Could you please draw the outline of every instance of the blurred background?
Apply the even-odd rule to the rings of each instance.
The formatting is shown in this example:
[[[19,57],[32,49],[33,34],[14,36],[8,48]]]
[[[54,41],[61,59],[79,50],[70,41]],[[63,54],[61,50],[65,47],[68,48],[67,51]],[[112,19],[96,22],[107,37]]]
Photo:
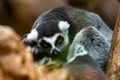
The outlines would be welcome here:
[[[0,0],[0,24],[4,25],[8,25],[12,27],[18,34],[22,36],[24,34],[29,32],[34,22],[39,15],[45,11],[49,10],[48,9],[56,7],[56,6],[69,5],[79,8],[88,9],[86,10],[92,11],[100,15],[102,18],[111,29],[114,29],[114,27],[117,15],[119,4],[119,0]]]

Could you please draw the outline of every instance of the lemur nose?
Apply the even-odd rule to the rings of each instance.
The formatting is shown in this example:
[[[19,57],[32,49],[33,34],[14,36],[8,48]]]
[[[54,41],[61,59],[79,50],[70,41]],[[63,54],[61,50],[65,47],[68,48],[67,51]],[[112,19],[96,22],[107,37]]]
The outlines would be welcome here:
[[[50,53],[52,54],[50,55],[57,55],[60,51],[54,48],[55,49],[52,49]]]

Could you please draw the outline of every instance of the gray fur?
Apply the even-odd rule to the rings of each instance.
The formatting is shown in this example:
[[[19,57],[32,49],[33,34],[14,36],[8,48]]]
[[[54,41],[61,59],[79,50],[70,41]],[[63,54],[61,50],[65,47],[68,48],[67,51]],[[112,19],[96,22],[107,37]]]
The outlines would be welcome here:
[[[105,36],[93,26],[88,26],[90,27],[87,27],[83,29],[79,32],[77,33],[74,39],[72,44],[71,45],[69,49],[68,60],[72,58],[73,57],[76,50],[77,48],[77,50],[80,49],[76,47],[81,44],[82,45],[86,48],[85,49],[93,59],[99,63],[100,67],[104,69],[106,65],[108,58],[110,46],[110,42],[107,40],[106,36]]]
[[[67,56],[69,52],[73,57],[75,47],[79,43],[83,45],[93,59],[97,60],[99,64],[102,67],[106,67],[104,66],[107,61],[109,49],[110,48],[110,44],[112,36],[112,31],[104,22],[98,15],[92,12],[87,11],[82,9],[79,9],[67,6],[64,6],[60,7],[54,8],[50,10],[49,10],[38,17],[38,18],[35,22],[32,28],[32,29],[36,29],[38,33],[38,37],[37,40],[32,40],[34,41],[27,40],[27,38],[24,38],[25,43],[29,43],[27,45],[32,47],[30,48],[35,48],[33,49],[38,51],[33,51],[34,58],[37,59],[44,59],[44,57],[47,57],[52,59],[53,60],[58,60],[62,62],[66,62],[67,60]],[[39,42],[39,40],[43,39],[45,37],[49,38],[54,36],[57,33],[61,33],[64,35],[63,31],[60,30],[58,26],[58,25],[60,21],[64,21],[68,23],[70,26],[71,27],[67,30],[68,32],[69,33],[65,35],[68,36],[69,36],[69,43],[60,51],[55,53],[58,53],[56,54],[50,54],[51,48],[47,49],[40,46],[38,46]],[[79,32],[83,31],[83,35],[81,39],[81,35],[77,40],[76,36],[77,32],[79,36]],[[85,30],[89,30],[89,27],[91,29],[89,33],[89,31],[88,32]],[[29,41],[30,43],[26,42]],[[93,40],[92,42],[90,41]],[[71,47],[69,46],[71,45]],[[75,40],[74,38],[75,37]],[[70,50],[69,48],[70,47]],[[35,53],[36,52],[38,53]]]

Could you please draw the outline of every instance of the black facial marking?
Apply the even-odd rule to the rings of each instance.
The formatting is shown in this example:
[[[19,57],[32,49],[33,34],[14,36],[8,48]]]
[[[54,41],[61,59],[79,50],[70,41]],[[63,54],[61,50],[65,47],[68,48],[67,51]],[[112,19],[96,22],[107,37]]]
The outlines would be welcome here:
[[[36,46],[37,44],[37,42],[33,41],[32,43],[31,41],[31,46]]]
[[[44,40],[43,39],[40,43],[41,46],[45,48],[49,48],[52,47],[49,43]]]
[[[61,35],[59,36],[58,36],[56,41],[55,44],[56,46],[62,44],[64,39]]]
[[[37,47],[35,48],[39,51],[38,52],[33,54],[34,58],[35,62],[36,61],[45,57],[49,57],[53,55],[50,54],[51,48],[50,46],[46,48],[41,46],[42,47]]]

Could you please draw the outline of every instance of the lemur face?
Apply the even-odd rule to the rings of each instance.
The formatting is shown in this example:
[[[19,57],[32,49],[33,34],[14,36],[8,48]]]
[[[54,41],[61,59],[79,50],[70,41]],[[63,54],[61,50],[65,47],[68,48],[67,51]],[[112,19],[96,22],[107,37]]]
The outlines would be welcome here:
[[[69,43],[68,32],[69,32],[68,29],[70,26],[67,21],[60,21],[58,22],[54,21],[50,21],[52,22],[48,22],[40,24],[41,25],[36,24],[36,26],[32,29],[30,33],[25,36],[25,38],[23,38],[23,41],[26,45],[27,43],[27,49],[30,51],[32,51],[34,56],[35,60],[39,60],[40,58],[47,57],[52,57],[50,56],[56,55],[62,51],[68,44]]]

